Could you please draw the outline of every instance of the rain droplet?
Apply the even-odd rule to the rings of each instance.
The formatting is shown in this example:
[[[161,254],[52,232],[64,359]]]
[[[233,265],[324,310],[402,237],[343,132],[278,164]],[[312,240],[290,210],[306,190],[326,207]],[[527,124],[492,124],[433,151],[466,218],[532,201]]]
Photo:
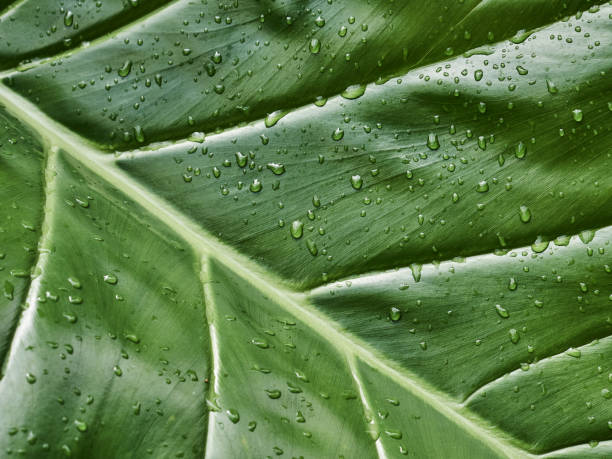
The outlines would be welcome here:
[[[395,322],[399,321],[401,318],[401,311],[399,308],[395,307],[391,307],[390,309],[389,316],[390,319]]]
[[[266,127],[269,128],[275,125],[282,118],[289,112],[285,110],[277,110],[267,115],[264,122]]]
[[[228,409],[227,411],[226,409],[226,414],[230,421],[234,424],[238,423],[240,419],[240,416],[237,410],[233,409]]]
[[[583,113],[581,109],[575,109],[572,111],[573,119],[577,122],[581,122],[583,119]]]
[[[111,274],[105,274],[103,278],[104,282],[113,285],[117,284],[118,280],[118,279],[115,275]]]
[[[303,224],[304,223],[299,220],[294,220],[296,221],[293,221],[290,227],[290,232],[291,236],[295,239],[299,239],[302,237],[303,233]]]
[[[282,175],[285,171],[285,167],[283,164],[275,163],[268,163],[266,167],[276,175]]]
[[[66,27],[70,27],[73,25],[74,19],[74,15],[72,11],[68,10],[67,10],[64,17],[64,24]]]
[[[316,38],[314,38],[310,41],[309,45],[309,49],[312,54],[317,54],[320,52],[321,46],[320,40]]]
[[[341,96],[347,99],[356,99],[360,97],[365,93],[366,89],[366,85],[364,84],[355,84],[357,85],[352,85],[346,88],[341,94]]]
[[[132,61],[130,60],[126,60],[118,71],[119,76],[124,77],[128,76],[130,74],[132,66]]]
[[[479,182],[477,187],[477,191],[481,193],[487,192],[489,189],[489,185],[487,181],[485,180]]]
[[[254,179],[252,183],[251,183],[249,187],[250,191],[256,193],[261,191],[262,189],[262,184],[258,179]]]
[[[427,147],[431,149],[432,150],[436,150],[440,148],[440,146],[437,134],[431,132],[428,136],[427,143]]]
[[[351,177],[350,182],[352,186],[355,190],[358,190],[362,188],[363,184],[363,180],[361,176],[359,175],[354,175],[352,176]]]
[[[531,219],[532,215],[530,210],[527,206],[523,205],[521,205],[519,209],[519,213],[520,219],[523,223],[528,223]]]
[[[509,314],[507,310],[499,304],[496,304],[495,307],[497,312],[500,317],[504,318],[508,318],[509,316]]]
[[[522,159],[525,157],[527,150],[526,146],[522,141],[517,144],[517,145],[515,149],[515,155],[518,159]]]
[[[517,344],[519,342],[520,338],[520,336],[517,330],[513,328],[509,330],[509,333],[510,339],[513,344]]]
[[[581,356],[581,351],[578,349],[574,348],[570,348],[564,353],[567,355],[576,358],[580,358]]]

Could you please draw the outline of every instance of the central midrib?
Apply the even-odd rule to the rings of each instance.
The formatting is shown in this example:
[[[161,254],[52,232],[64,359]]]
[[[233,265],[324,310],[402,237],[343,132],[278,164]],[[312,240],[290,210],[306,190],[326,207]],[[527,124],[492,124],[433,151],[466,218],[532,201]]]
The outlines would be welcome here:
[[[424,401],[439,413],[454,423],[468,435],[479,440],[501,455],[508,457],[519,457],[532,456],[500,436],[494,435],[481,425],[478,417],[470,413],[468,418],[462,405],[440,393],[404,369],[399,370],[383,356],[379,355],[357,337],[343,331],[328,318],[310,305],[303,294],[281,287],[282,281],[235,250],[218,241],[185,215],[181,214],[166,202],[135,182],[123,171],[115,166],[113,156],[96,149],[82,138],[42,113],[35,105],[13,92],[4,85],[0,85],[0,101],[10,113],[29,126],[42,137],[49,149],[56,148],[63,151],[118,189],[178,234],[202,257],[211,257],[257,288],[278,305],[309,326],[311,330],[332,343],[350,360],[356,357],[385,374],[413,395]]]

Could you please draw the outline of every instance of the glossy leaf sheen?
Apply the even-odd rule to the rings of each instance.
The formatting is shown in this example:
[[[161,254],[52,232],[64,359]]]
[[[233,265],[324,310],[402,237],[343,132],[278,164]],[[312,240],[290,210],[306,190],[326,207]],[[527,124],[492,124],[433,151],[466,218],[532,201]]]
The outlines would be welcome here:
[[[26,0],[0,3],[0,54],[4,71],[0,95],[0,429],[2,456],[51,457],[458,457],[606,457],[612,454],[612,173],[612,6],[592,1],[444,1],[434,5],[415,1],[262,1],[210,2],[146,0],[56,3]]]

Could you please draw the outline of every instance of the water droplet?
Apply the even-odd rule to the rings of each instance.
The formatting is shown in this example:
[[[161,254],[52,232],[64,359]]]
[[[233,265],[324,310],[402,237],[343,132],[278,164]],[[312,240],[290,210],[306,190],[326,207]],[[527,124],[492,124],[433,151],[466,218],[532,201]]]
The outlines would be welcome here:
[[[530,210],[527,206],[523,205],[521,205],[519,209],[519,213],[520,219],[523,223],[528,223],[531,219],[532,215]]]
[[[500,317],[504,318],[508,318],[509,316],[509,314],[507,310],[499,304],[496,304],[495,307],[497,312]]]
[[[283,164],[275,163],[268,163],[266,167],[276,175],[282,175],[285,171],[285,167]]]
[[[513,328],[509,330],[509,333],[510,339],[513,344],[517,344],[519,342],[520,338],[520,336],[517,330]]]
[[[248,157],[240,152],[236,152],[235,155],[236,161],[239,167],[245,167],[247,163]]]
[[[428,138],[426,143],[428,148],[432,150],[436,150],[440,148],[440,146],[437,134],[433,133],[428,134]]]
[[[119,76],[124,77],[128,76],[130,74],[132,66],[132,61],[130,60],[126,60],[118,71]]]
[[[320,40],[316,38],[314,38],[310,41],[309,45],[309,49],[312,54],[317,54],[320,52],[321,46]]]
[[[134,131],[134,136],[138,143],[144,143],[145,141],[145,136],[142,127],[139,125],[135,125],[133,129]]]
[[[485,180],[479,182],[477,187],[477,191],[481,193],[487,192],[489,189],[489,185],[487,181]]]
[[[299,220],[294,220],[296,221],[293,221],[290,227],[290,232],[291,236],[295,239],[299,239],[302,237],[303,233],[303,224],[304,223]]]
[[[64,24],[66,27],[70,27],[73,25],[74,19],[74,15],[72,11],[68,10],[67,10],[64,16]]]
[[[528,70],[522,66],[518,65],[517,67],[516,65],[516,69],[520,76],[521,75],[526,75],[528,74]]]
[[[344,136],[344,130],[340,128],[337,128],[332,134],[332,139],[336,141],[337,141],[341,140]]]
[[[80,432],[86,432],[88,428],[87,424],[84,422],[77,419],[76,418],[74,422],[76,429]]]
[[[365,93],[366,89],[366,85],[364,84],[355,84],[357,85],[352,85],[346,88],[341,94],[341,96],[347,99],[356,99],[360,97]]]
[[[387,429],[384,431],[386,435],[393,439],[401,439],[402,437],[402,432],[398,430],[392,429]]]
[[[581,356],[581,351],[578,349],[574,348],[570,348],[564,353],[567,355],[576,358],[580,358]]]
[[[422,268],[422,264],[412,263],[409,267],[411,271],[413,278],[415,282],[419,282],[421,278]]]
[[[474,78],[476,81],[480,81],[483,77],[483,71],[481,69],[477,69],[474,73]]]
[[[316,256],[318,254],[318,250],[317,246],[315,242],[309,239],[307,240],[306,241],[306,245],[309,251],[312,256]]]
[[[222,61],[222,56],[220,52],[219,51],[215,51],[215,52],[211,58],[212,62],[213,62],[216,64],[220,64]]]
[[[580,240],[585,244],[587,244],[593,240],[595,236],[595,231],[591,230],[585,230],[581,232],[580,231],[579,236]]]
[[[34,384],[37,380],[36,376],[31,373],[27,372],[25,376],[26,380],[29,384]]]
[[[262,349],[267,349],[269,348],[269,344],[267,340],[262,338],[253,338],[251,341],[251,343]]]
[[[534,305],[539,308],[542,308],[543,306],[543,302],[540,300],[534,300]]]
[[[577,122],[581,122],[583,119],[583,113],[581,109],[574,109],[572,112],[573,119]]]
[[[522,141],[517,144],[517,145],[515,149],[515,155],[518,159],[522,159],[525,157],[527,150],[526,146]]]
[[[361,176],[359,175],[354,175],[352,176],[351,177],[350,182],[352,186],[355,190],[358,190],[362,188],[363,184],[363,180]]]
[[[277,110],[267,115],[264,121],[265,126],[268,128],[272,127],[277,124],[277,122],[285,116],[288,112],[287,110]]]
[[[254,179],[252,183],[251,183],[249,187],[250,191],[256,193],[261,191],[262,189],[262,184],[258,179]]]
[[[281,391],[273,389],[271,390],[265,390],[269,398],[273,399],[277,399],[281,397]]]
[[[107,274],[103,276],[104,283],[105,282],[112,285],[113,285],[117,284],[118,280],[118,278],[113,274]]]
[[[230,421],[234,424],[238,423],[240,419],[240,416],[237,410],[233,409],[228,409],[227,411],[226,409],[226,414]]]
[[[536,240],[531,246],[533,252],[538,253],[545,251],[549,244],[549,241],[541,236],[537,236]]]
[[[509,290],[514,291],[517,289],[517,282],[515,278],[513,277],[511,277],[509,281],[508,288]]]
[[[390,309],[389,316],[390,319],[395,322],[400,320],[401,318],[401,311],[399,308],[395,307],[391,307]]]
[[[546,81],[547,89],[550,94],[554,94],[558,93],[558,89],[553,81],[547,79]]]

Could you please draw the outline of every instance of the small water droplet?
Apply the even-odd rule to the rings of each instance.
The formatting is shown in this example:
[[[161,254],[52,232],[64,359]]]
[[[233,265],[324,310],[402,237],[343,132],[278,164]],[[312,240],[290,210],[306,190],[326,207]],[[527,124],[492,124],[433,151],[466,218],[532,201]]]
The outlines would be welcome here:
[[[355,190],[358,190],[362,188],[363,184],[363,180],[361,176],[359,175],[354,175],[352,176],[351,177],[350,182],[352,186]]]
[[[128,76],[130,74],[132,66],[132,61],[130,60],[126,60],[118,71],[119,76],[124,77]]]
[[[118,278],[113,274],[107,274],[103,276],[104,283],[105,282],[112,285],[113,285],[117,284],[118,280]]]
[[[495,307],[497,312],[500,317],[504,318],[508,318],[509,316],[509,314],[507,310],[499,304],[496,304]]]
[[[356,99],[360,97],[365,93],[366,89],[366,85],[364,84],[355,84],[357,85],[352,85],[346,88],[341,94],[341,96],[347,99]]]
[[[395,307],[391,307],[390,309],[389,316],[390,319],[395,322],[400,320],[401,318],[401,311],[399,308]]]
[[[320,51],[321,47],[321,43],[319,39],[315,38],[314,38],[310,41],[309,45],[309,49],[312,54],[318,54]]]
[[[282,175],[285,171],[285,167],[283,164],[275,163],[268,163],[266,167],[276,175]]]
[[[80,432],[86,432],[88,428],[87,424],[84,422],[77,419],[76,418],[74,422],[76,429]]]
[[[520,336],[517,330],[513,328],[509,330],[509,333],[510,339],[513,344],[517,344],[519,342],[520,338]]]
[[[258,179],[254,179],[252,183],[251,183],[249,187],[250,191],[256,193],[261,191],[262,189],[262,184]]]
[[[64,24],[66,27],[70,27],[73,25],[74,19],[74,15],[72,11],[71,10],[67,10],[64,16]]]
[[[518,159],[522,159],[526,156],[527,149],[526,145],[521,141],[517,145],[515,149],[515,155]]]
[[[272,127],[277,124],[277,122],[285,116],[288,112],[287,110],[277,110],[267,115],[264,121],[265,126],[268,128]]]
[[[437,134],[433,133],[428,134],[428,138],[426,143],[428,148],[432,150],[436,150],[440,148],[440,146]]]
[[[489,185],[487,181],[485,180],[479,182],[477,187],[477,191],[481,193],[487,192],[489,189]]]
[[[226,409],[226,414],[230,421],[234,424],[238,423],[240,419],[240,416],[237,410],[233,409],[228,409],[227,411]]]
[[[303,224],[304,223],[299,220],[294,220],[296,221],[293,221],[290,227],[290,232],[291,236],[295,239],[299,239],[302,237],[303,233]]]
[[[578,349],[574,348],[570,348],[564,353],[567,355],[576,358],[580,358],[581,356],[581,351]]]
[[[528,223],[531,219],[532,215],[530,210],[527,206],[523,205],[521,205],[519,209],[519,214],[521,222],[526,223]]]

